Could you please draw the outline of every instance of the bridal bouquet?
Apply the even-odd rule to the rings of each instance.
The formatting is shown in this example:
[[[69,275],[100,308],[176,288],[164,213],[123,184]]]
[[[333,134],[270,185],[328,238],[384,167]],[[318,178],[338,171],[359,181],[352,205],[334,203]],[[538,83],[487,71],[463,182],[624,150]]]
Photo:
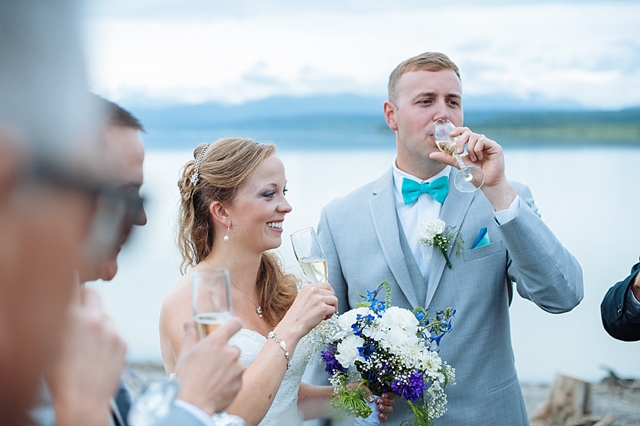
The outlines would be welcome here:
[[[414,415],[414,419],[400,423],[420,426],[431,426],[434,419],[444,415],[447,399],[444,391],[446,386],[455,384],[454,369],[439,358],[438,349],[441,338],[451,330],[451,319],[456,312],[450,308],[445,311],[438,311],[435,318],[428,318],[425,308],[417,308],[412,311],[390,305],[391,300],[389,283],[385,280],[374,291],[368,290],[358,307],[342,314],[333,323],[333,333],[321,355],[326,371],[331,375],[330,380],[335,389],[332,405],[357,417],[368,417],[372,412],[364,399],[366,395],[360,387],[365,384],[376,396],[389,391],[406,400]],[[382,287],[387,288],[384,302],[376,298]],[[359,382],[358,387],[349,386],[353,382]]]

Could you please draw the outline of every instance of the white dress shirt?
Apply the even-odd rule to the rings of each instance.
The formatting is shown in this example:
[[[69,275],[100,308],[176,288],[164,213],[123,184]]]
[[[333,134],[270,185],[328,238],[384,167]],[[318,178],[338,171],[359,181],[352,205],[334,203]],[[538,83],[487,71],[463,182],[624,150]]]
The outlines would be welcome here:
[[[189,403],[179,399],[177,399],[173,402],[178,406],[189,412],[201,422],[202,422],[203,426],[216,426],[217,422],[209,415],[200,409],[196,407]]]
[[[428,194],[421,194],[416,202],[406,205],[402,195],[402,184],[403,178],[411,179],[419,183],[431,182],[443,176],[449,176],[452,166],[445,166],[443,170],[427,180],[422,180],[397,168],[395,160],[394,159],[393,174],[395,193],[396,211],[415,260],[427,285],[430,269],[430,264],[433,248],[418,243],[418,237],[423,226],[433,220],[439,218],[442,205]],[[494,212],[494,218],[498,225],[504,224],[517,216],[520,206],[520,199],[517,194],[509,208],[510,209]],[[449,190],[456,190],[454,186]]]

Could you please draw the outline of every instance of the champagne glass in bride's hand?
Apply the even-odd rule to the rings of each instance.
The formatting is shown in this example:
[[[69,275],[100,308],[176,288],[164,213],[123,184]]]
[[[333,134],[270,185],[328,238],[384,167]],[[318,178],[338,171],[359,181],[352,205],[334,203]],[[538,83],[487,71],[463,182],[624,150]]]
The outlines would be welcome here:
[[[215,331],[232,317],[232,306],[229,274],[227,269],[219,268],[204,268],[192,271],[192,308],[197,331],[200,339]],[[243,418],[223,412],[213,414],[213,419],[216,426],[245,426]]]
[[[291,239],[295,255],[304,273],[312,283],[327,282],[328,279],[327,264],[326,258],[315,231],[311,226],[295,232],[291,235]]]
[[[435,122],[434,133],[434,137],[436,145],[441,151],[455,159],[461,169],[456,174],[454,180],[455,187],[461,192],[473,192],[479,189],[484,184],[484,173],[480,167],[473,165],[465,165],[461,157],[457,152],[456,138],[452,139],[449,134],[456,128],[449,120],[439,120]]]

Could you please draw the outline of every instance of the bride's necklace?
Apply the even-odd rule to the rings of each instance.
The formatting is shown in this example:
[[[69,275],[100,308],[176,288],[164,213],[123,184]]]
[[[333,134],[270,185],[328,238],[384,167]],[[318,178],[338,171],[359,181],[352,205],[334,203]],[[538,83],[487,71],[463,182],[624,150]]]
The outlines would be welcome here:
[[[261,318],[263,317],[262,312],[263,312],[261,306],[257,304],[250,298],[248,296],[244,291],[237,286],[231,281],[231,284],[237,289],[252,303],[256,306],[256,309],[255,310],[259,317]]]

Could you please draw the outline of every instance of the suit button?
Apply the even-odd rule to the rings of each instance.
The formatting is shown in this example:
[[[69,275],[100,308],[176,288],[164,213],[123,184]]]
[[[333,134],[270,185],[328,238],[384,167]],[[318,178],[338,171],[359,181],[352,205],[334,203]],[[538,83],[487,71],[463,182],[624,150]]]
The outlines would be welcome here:
[[[617,312],[619,315],[622,311],[622,305],[618,305],[617,308]]]

